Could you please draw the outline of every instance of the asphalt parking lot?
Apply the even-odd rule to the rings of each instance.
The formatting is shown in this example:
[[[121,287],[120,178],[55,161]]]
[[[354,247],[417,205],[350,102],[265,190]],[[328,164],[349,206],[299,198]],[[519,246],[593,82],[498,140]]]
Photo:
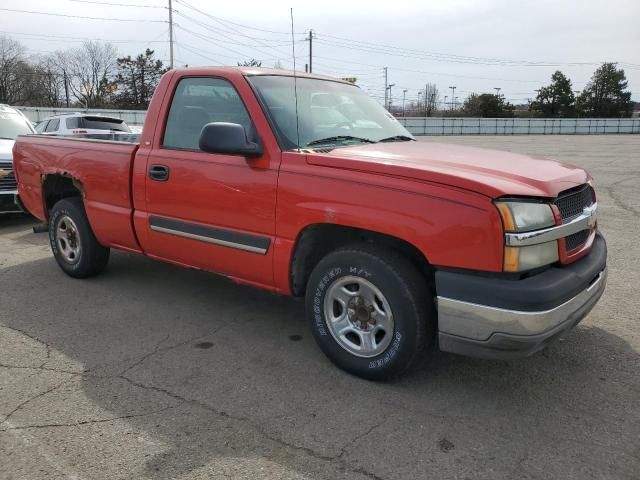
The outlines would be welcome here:
[[[640,463],[640,136],[595,136],[444,137],[422,139],[496,148],[553,157],[585,167],[594,175],[598,196],[600,225],[609,245],[609,285],[598,307],[565,339],[530,359],[507,363],[439,354],[406,377],[391,383],[370,383],[339,371],[321,354],[304,324],[302,303],[245,287],[202,272],[185,270],[128,254],[114,253],[104,275],[84,282],[65,277],[51,257],[45,234],[31,234],[31,219],[0,216],[0,478],[7,479],[281,479],[638,479]]]

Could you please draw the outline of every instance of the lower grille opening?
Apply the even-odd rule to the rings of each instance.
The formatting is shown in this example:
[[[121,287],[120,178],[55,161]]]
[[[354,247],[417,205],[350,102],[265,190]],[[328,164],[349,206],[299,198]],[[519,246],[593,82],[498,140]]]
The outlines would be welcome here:
[[[17,186],[16,178],[12,169],[10,168],[0,166],[0,169],[4,171],[6,176],[0,177],[0,191],[11,191],[16,190]]]
[[[590,230],[583,230],[568,236],[565,238],[566,250],[571,251],[582,246],[587,240],[589,236]]]

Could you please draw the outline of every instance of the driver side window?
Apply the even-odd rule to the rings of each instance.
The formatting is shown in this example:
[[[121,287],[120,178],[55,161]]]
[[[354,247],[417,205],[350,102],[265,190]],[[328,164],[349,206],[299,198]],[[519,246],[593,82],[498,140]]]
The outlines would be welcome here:
[[[242,124],[248,133],[252,127],[250,117],[238,93],[230,82],[222,79],[200,77],[198,78],[185,78],[180,81],[176,89],[169,112],[162,144],[164,148],[172,148],[194,150],[199,150],[199,139],[202,129],[207,123],[216,122],[224,122]]]

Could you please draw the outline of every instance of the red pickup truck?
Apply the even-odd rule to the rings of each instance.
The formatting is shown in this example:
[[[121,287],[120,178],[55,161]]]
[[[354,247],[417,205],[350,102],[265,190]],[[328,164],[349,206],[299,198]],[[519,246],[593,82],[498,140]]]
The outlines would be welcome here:
[[[336,364],[351,373],[370,379],[385,379],[403,372],[430,348],[488,358],[513,358],[534,353],[578,323],[599,300],[606,283],[606,244],[596,225],[596,199],[590,175],[575,166],[517,154],[417,141],[385,110],[352,84],[331,78],[273,70],[246,68],[194,68],[173,70],[163,76],[150,105],[139,143],[31,135],[19,137],[13,151],[19,196],[26,209],[48,225],[51,248],[60,268],[72,277],[82,278],[100,273],[108,262],[110,248],[141,254],[178,265],[220,273],[236,281],[287,295],[306,297],[306,316],[319,348]]]

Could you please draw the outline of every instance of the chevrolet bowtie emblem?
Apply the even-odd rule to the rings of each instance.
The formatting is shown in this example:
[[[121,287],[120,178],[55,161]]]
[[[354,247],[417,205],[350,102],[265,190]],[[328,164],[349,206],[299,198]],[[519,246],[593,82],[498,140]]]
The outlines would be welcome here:
[[[0,178],[3,178],[8,176],[9,174],[9,172],[4,170],[0,169]]]

